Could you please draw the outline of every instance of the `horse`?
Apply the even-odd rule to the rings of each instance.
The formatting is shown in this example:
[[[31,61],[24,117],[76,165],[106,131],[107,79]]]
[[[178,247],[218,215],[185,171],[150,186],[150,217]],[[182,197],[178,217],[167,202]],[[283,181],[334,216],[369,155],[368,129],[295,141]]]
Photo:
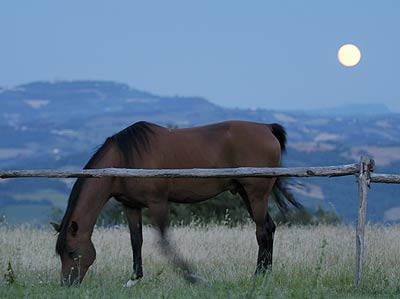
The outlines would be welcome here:
[[[276,226],[267,209],[269,195],[274,185],[276,178],[155,178],[101,177],[103,178],[78,178],[73,186],[61,224],[51,223],[58,234],[56,245],[56,253],[61,257],[61,281],[63,285],[80,284],[89,268],[95,260],[96,252],[91,237],[97,218],[102,208],[110,198],[114,198],[123,205],[129,227],[133,258],[133,274],[130,281],[136,281],[143,277],[142,258],[142,208],[148,208],[152,224],[158,230],[164,254],[174,256],[174,263],[182,269],[188,281],[194,282],[196,278],[191,272],[188,263],[172,252],[166,236],[168,221],[168,203],[195,203],[209,199],[225,191],[240,194],[256,227],[256,239],[259,246],[256,273],[264,273],[272,266],[273,240]],[[86,164],[85,169],[116,168],[169,169],[255,167],[280,167],[281,155],[285,149],[286,139],[285,129],[280,124],[269,124],[241,121],[228,121],[196,127],[178,129],[171,129],[147,122],[140,121],[107,138]],[[293,204],[297,204],[295,200],[289,200]],[[285,205],[281,200],[280,205]]]

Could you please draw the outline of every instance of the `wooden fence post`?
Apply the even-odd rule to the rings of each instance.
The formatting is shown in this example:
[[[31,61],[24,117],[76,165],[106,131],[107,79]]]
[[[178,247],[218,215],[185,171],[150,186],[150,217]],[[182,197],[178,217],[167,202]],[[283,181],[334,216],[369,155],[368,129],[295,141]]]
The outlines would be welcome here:
[[[362,156],[360,162],[360,172],[358,175],[358,210],[356,232],[356,263],[355,284],[358,289],[361,285],[362,273],[362,266],[364,251],[364,236],[366,220],[367,196],[368,189],[370,185],[370,171],[372,171],[374,166],[374,161],[367,157]]]

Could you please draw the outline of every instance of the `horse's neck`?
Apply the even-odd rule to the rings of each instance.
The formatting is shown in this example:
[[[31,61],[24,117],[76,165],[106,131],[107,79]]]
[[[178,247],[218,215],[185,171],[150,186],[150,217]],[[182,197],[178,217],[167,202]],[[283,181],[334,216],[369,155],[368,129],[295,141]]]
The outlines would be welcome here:
[[[111,193],[112,178],[107,177],[95,179],[95,178],[86,179],[81,191],[75,208],[72,214],[71,221],[75,221],[79,226],[79,234],[83,237],[89,237],[92,233],[93,229],[101,210],[105,204],[109,200]]]
[[[104,177],[102,178],[87,178],[84,182],[79,194],[78,200],[76,206],[72,215],[71,220],[77,222],[79,226],[79,232],[84,236],[90,236],[92,232],[98,216],[105,203],[109,200],[112,192],[112,185],[113,179],[110,177]],[[119,155],[113,147],[105,148],[105,152],[97,161],[93,161],[88,168],[97,168],[120,167]]]

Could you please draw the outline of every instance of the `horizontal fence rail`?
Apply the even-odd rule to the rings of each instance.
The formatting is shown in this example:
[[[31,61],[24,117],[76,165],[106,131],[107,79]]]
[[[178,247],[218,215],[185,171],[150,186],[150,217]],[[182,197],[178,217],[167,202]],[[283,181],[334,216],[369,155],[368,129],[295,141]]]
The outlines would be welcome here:
[[[344,176],[358,173],[360,169],[360,164],[349,164],[347,165],[320,167],[275,168],[253,167],[227,168],[221,168],[207,169],[203,168],[193,169],[134,169],[116,168],[94,169],[88,169],[72,171],[68,170],[12,170],[0,171],[0,178],[42,177],[53,178],[87,177],[91,178],[110,177],[152,178],[219,178],[242,177],[325,177]]]
[[[380,183],[396,184],[400,184],[400,175],[394,174],[376,174],[372,173],[371,172],[370,177],[371,182]]]
[[[358,212],[356,230],[356,261],[355,282],[356,288],[361,285],[362,272],[364,249],[364,236],[366,219],[367,197],[368,190],[371,182],[378,183],[391,183],[400,184],[400,175],[396,174],[376,174],[372,173],[375,164],[373,160],[367,157],[361,157],[360,163],[334,166],[318,167],[273,168],[253,167],[227,168],[218,168],[206,169],[202,168],[192,169],[135,169],[115,168],[72,170],[0,170],[0,179],[15,178],[43,177],[52,178],[70,178],[74,177],[79,178],[85,177],[90,178],[113,177],[148,178],[221,178],[259,177],[261,178],[282,177],[333,177],[351,175],[356,175],[358,183]]]

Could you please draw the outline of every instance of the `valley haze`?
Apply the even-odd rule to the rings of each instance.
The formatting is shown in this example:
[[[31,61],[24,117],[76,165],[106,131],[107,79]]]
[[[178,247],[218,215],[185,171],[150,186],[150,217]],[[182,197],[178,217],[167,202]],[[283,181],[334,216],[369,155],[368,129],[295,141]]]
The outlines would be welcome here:
[[[0,141],[0,169],[7,169],[79,169],[83,167],[98,145],[102,144],[105,138],[138,121],[143,120],[166,126],[188,127],[233,119],[270,123],[280,123],[286,128],[288,135],[287,151],[283,158],[283,166],[326,166],[358,162],[361,155],[370,155],[376,160],[376,173],[397,173],[400,165],[400,114],[391,112],[385,105],[374,103],[367,105],[349,105],[306,111],[228,108],[216,105],[201,97],[177,96],[162,96],[135,89],[127,85],[109,81],[81,81],[34,82],[10,88],[0,88],[0,129],[2,133]],[[47,222],[54,207],[65,208],[73,179],[8,179],[0,181],[0,215],[4,214],[10,223],[27,222],[41,224]],[[312,178],[298,179],[304,186],[293,191],[306,206],[333,209],[348,222],[353,222],[356,216],[357,196],[357,185],[354,177],[337,178]],[[370,221],[396,222],[400,220],[400,208],[398,186],[373,184],[369,196],[367,216]]]

